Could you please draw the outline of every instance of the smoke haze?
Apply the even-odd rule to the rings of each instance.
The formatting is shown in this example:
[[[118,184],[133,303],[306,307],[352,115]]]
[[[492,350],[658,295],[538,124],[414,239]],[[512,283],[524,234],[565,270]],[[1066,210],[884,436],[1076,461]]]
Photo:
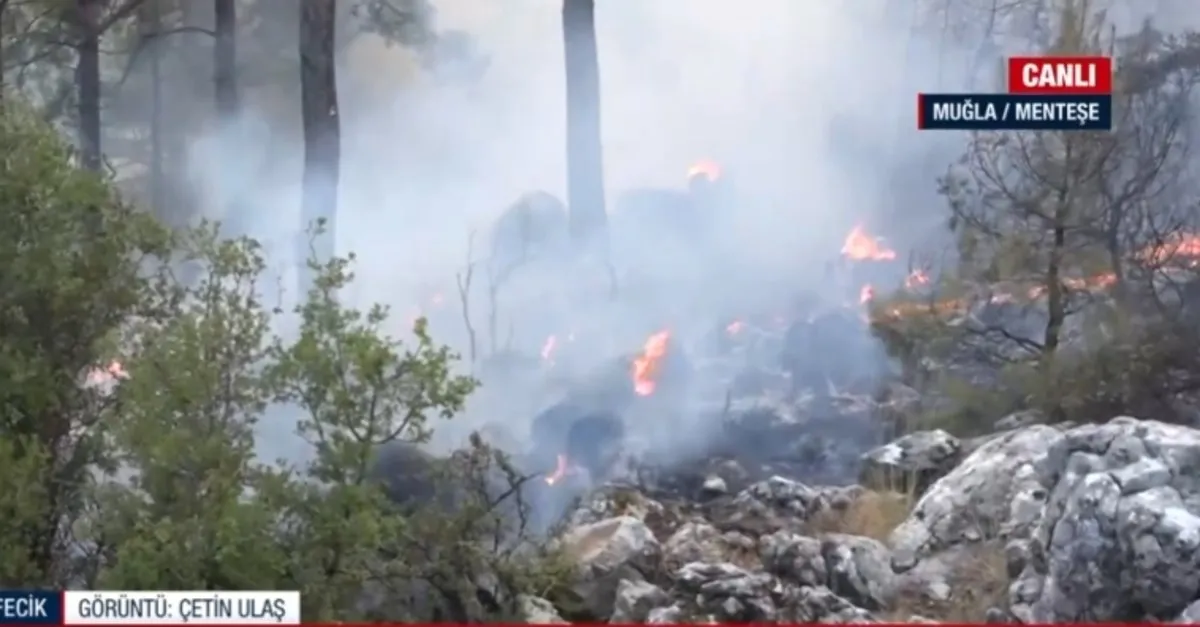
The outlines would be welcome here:
[[[596,4],[608,208],[622,190],[643,186],[683,189],[688,165],[705,158],[720,162],[737,192],[737,213],[720,246],[734,254],[726,285],[704,285],[723,310],[693,312],[695,328],[714,324],[740,301],[768,308],[785,290],[831,291],[820,275],[825,263],[836,258],[846,232],[860,222],[905,254],[908,247],[926,245],[940,230],[935,180],[963,144],[959,135],[917,135],[912,117],[916,91],[991,90],[1004,52],[972,45],[985,28],[982,10],[964,3],[950,28],[937,10],[918,10],[909,2],[862,2],[605,0]],[[455,83],[423,68],[415,53],[360,35],[345,49],[339,69],[343,156],[337,248],[360,256],[357,285],[348,296],[361,306],[377,301],[393,305],[398,333],[416,311],[430,316],[434,337],[467,352],[454,277],[467,264],[469,235],[475,232],[474,257],[484,257],[490,224],[518,195],[538,188],[565,197],[565,94],[560,3],[541,0],[442,0],[436,3],[438,31],[464,31],[488,64],[480,80]],[[197,190],[231,190],[251,211],[233,218],[247,231],[267,241],[283,263],[297,227],[302,149],[294,86],[276,89],[248,89],[246,118],[233,123],[233,135],[243,141],[236,162],[217,164],[213,135],[196,137],[189,147],[190,176]],[[545,329],[522,330],[522,320],[533,315],[547,298],[532,289],[507,294],[501,329],[518,340],[516,348],[537,356]],[[594,344],[595,367],[618,353],[635,351],[659,312],[636,312],[627,303],[589,316],[638,317],[627,338]],[[475,403],[463,427],[497,423],[519,434],[526,426],[505,422],[550,397],[506,390],[520,407]],[[473,324],[483,334],[486,303],[476,297]],[[1015,11],[996,28],[1020,29],[1022,17]],[[658,318],[680,322],[676,311]],[[1140,15],[1121,18],[1135,25]]]

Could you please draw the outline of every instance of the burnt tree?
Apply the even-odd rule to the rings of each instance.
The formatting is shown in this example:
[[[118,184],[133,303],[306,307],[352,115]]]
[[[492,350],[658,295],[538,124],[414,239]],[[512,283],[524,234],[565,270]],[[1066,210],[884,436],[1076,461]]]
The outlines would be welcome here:
[[[298,261],[303,268],[303,261],[310,256],[307,228],[316,222],[325,222],[325,231],[317,240],[317,257],[325,261],[333,255],[336,238],[336,220],[340,154],[340,129],[334,53],[335,48],[336,4],[333,0],[301,0],[299,48],[300,52],[302,121],[305,147],[300,238],[298,246]],[[301,288],[302,293],[308,289],[307,273],[302,269]]]
[[[596,6],[593,0],[563,0],[563,25],[567,102],[567,154],[569,223],[572,236],[578,244],[588,242],[602,234],[606,225],[605,199],[602,152],[599,74],[594,15]]]

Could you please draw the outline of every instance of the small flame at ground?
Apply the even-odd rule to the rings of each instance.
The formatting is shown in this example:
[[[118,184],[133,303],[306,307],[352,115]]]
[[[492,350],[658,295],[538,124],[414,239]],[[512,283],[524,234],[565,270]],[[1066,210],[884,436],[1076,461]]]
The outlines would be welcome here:
[[[720,178],[721,174],[721,168],[716,162],[709,160],[702,160],[690,166],[687,172],[687,177],[689,180],[699,176],[704,176],[709,182],[714,182]]]
[[[85,378],[86,385],[100,385],[126,379],[130,376],[119,361],[113,360],[106,366],[102,368],[94,368],[89,370]]]
[[[649,337],[644,344],[642,355],[636,358],[633,363],[633,380],[635,393],[641,396],[648,396],[654,393],[657,383],[657,376],[661,361],[665,357],[671,332],[664,330]]]
[[[556,458],[556,468],[551,474],[545,477],[545,482],[549,485],[554,485],[567,476],[571,469],[568,458],[565,454],[558,454]]]
[[[557,339],[555,335],[550,335],[545,341],[540,352],[541,358],[545,361],[552,361],[557,345]]]
[[[859,299],[859,304],[866,304],[874,300],[875,292],[873,285],[868,284],[863,286],[860,290]]]
[[[842,255],[852,260],[888,261],[896,259],[896,252],[884,245],[880,239],[867,234],[863,227],[860,225],[853,228],[844,241],[841,251]]]
[[[905,289],[914,289],[920,286],[927,285],[930,283],[930,278],[926,273],[920,270],[913,270],[905,280]]]

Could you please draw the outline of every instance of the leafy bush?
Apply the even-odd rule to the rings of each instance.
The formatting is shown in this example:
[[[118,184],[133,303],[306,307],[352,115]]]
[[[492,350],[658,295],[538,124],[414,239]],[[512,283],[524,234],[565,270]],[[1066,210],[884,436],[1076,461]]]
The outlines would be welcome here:
[[[432,420],[452,418],[476,384],[452,372],[456,355],[433,341],[420,321],[408,341],[388,336],[388,309],[378,305],[362,311],[345,306],[336,295],[353,280],[353,256],[310,265],[316,277],[311,290],[293,312],[283,312],[263,301],[272,286],[257,244],[250,240],[221,240],[212,224],[174,233],[119,200],[103,180],[71,166],[69,151],[49,129],[9,102],[0,116],[0,206],[6,214],[0,224],[0,412],[0,554],[0,585],[126,589],[290,589],[302,591],[305,620],[338,621],[373,618],[468,621],[513,617],[518,592],[546,585],[546,556],[523,532],[522,478],[502,454],[477,439],[447,466],[457,499],[453,512],[435,506],[400,512],[370,476],[377,450],[390,442],[424,442],[434,427]],[[263,460],[257,452],[280,445],[263,439],[295,436],[309,444],[304,460]],[[199,278],[185,283],[176,277],[183,271]]]

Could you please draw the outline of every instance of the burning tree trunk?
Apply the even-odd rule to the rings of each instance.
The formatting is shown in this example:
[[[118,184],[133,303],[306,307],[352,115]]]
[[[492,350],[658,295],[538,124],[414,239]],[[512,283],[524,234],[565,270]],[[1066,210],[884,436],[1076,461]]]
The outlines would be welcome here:
[[[324,223],[325,232],[317,241],[317,256],[324,261],[333,255],[336,238],[336,220],[340,159],[340,127],[334,58],[336,6],[335,0],[302,0],[300,22],[301,95],[305,150],[302,201],[302,222],[297,262],[302,266],[309,255],[309,237],[304,233],[313,223]],[[308,279],[302,278],[302,292],[308,289]]]
[[[567,101],[567,124],[568,201],[570,213],[570,227],[573,238],[581,244],[603,234],[606,221],[602,150],[599,76],[594,17],[595,0],[563,0],[563,26],[565,57]]]
[[[75,74],[78,107],[80,156],[83,168],[99,173],[102,163],[102,150],[100,105],[101,89],[99,59],[100,16],[103,6],[102,0],[75,0],[74,25],[78,40],[77,50],[78,58]]]

